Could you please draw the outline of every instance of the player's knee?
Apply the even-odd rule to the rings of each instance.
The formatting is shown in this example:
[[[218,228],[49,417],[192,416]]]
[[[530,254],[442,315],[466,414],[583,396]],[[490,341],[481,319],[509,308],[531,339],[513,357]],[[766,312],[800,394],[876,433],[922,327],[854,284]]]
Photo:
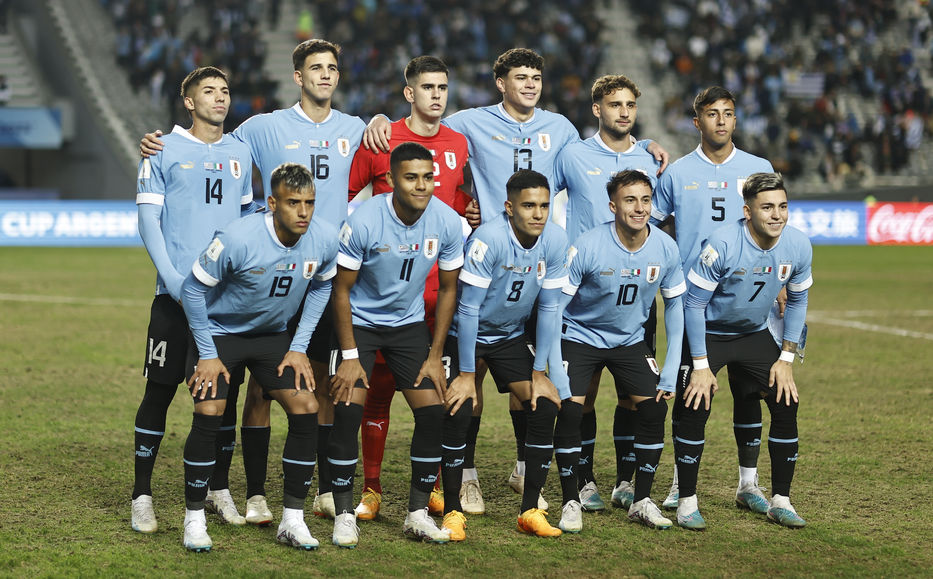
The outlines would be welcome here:
[[[554,434],[555,446],[563,448],[571,446],[578,446],[580,437],[580,426],[584,407],[582,404],[568,400],[562,402],[557,418]]]
[[[635,406],[638,414],[638,423],[641,429],[646,432],[661,432],[663,435],[664,423],[667,414],[667,404],[665,400],[658,401],[653,398],[649,398],[640,402]]]

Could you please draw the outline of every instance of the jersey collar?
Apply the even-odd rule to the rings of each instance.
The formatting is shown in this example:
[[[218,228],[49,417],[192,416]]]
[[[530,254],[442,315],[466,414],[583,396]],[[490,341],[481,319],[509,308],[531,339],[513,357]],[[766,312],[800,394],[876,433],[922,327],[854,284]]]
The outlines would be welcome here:
[[[537,108],[534,108],[532,116],[526,121],[523,122],[519,121],[513,117],[506,111],[502,102],[497,105],[498,110],[503,117],[517,124],[522,125],[528,125],[534,122],[537,112]]]
[[[710,164],[717,165],[711,160],[703,153],[701,145],[698,145],[695,151],[700,158]],[[720,164],[725,164],[732,160],[735,156],[738,150],[738,148],[733,144],[733,149],[729,156]]]
[[[608,222],[611,232],[611,236],[613,240],[618,246],[622,250],[630,254],[639,253],[647,245],[653,230],[652,226],[650,224],[646,225],[648,235],[640,248],[633,251],[628,249],[621,241],[618,236],[618,233],[615,226],[615,220]]]
[[[776,243],[769,249],[762,249],[753,238],[749,230],[748,220],[745,218],[740,218],[739,222],[742,228],[743,234],[745,238],[753,247],[762,252],[767,253],[775,250],[780,244],[783,237],[783,229]],[[785,223],[785,230],[787,226]]]
[[[186,129],[178,125],[175,125],[170,133],[178,135],[186,139],[199,144],[208,144],[193,135]],[[220,143],[223,139],[225,135],[222,135],[221,140],[211,144],[216,144]]]
[[[636,142],[631,144],[631,145],[627,150],[620,152],[615,151],[612,149],[602,140],[598,130],[593,136],[594,142],[607,152],[614,154],[630,154],[637,146]]]
[[[328,113],[327,117],[319,123],[311,119],[304,111],[301,107],[299,100],[292,108],[297,114],[308,122],[314,124],[323,124],[328,122],[332,118],[334,114],[334,110],[331,108]]]
[[[269,233],[272,240],[277,246],[283,249],[292,249],[283,245],[279,239],[274,229],[273,216],[272,212],[266,212],[264,219],[265,223],[267,232]]]
[[[434,199],[429,200],[428,206],[427,206],[419,219],[415,221],[412,225],[408,225],[401,221],[401,220],[397,215],[392,202],[394,195],[393,191],[388,193],[382,194],[386,199],[387,209],[391,217],[400,225],[407,228],[416,226],[424,216]]]
[[[535,243],[531,248],[525,248],[520,242],[515,234],[512,224],[508,217],[507,213],[504,210],[501,215],[509,232],[509,236],[512,242],[518,250],[529,252],[538,247],[545,233],[544,232],[547,228],[547,223]]]

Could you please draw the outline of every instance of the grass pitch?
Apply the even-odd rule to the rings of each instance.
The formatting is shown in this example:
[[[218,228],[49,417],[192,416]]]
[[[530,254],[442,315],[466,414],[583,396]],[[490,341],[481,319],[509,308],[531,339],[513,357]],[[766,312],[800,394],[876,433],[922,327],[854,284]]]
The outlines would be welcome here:
[[[723,388],[714,405],[700,477],[700,501],[710,528],[702,534],[679,529],[659,533],[630,523],[620,510],[586,515],[582,534],[541,541],[515,532],[518,498],[504,485],[515,458],[506,400],[489,385],[476,460],[489,514],[469,519],[467,542],[434,547],[406,540],[401,533],[407,494],[410,412],[401,400],[395,403],[384,472],[385,502],[380,520],[361,523],[361,546],[349,552],[330,545],[331,523],[309,516],[309,528],[323,543],[318,552],[302,552],[274,543],[275,528],[231,528],[208,520],[215,547],[209,554],[187,554],[181,544],[183,510],[182,447],[190,423],[191,403],[181,387],[171,410],[153,481],[160,532],[148,537],[131,531],[129,524],[133,456],[132,425],[144,383],[141,366],[154,271],[143,249],[0,249],[0,576],[300,575],[691,576],[922,576],[933,566],[933,509],[929,500],[933,363],[933,248],[816,247],[807,362],[794,368],[800,392],[800,456],[793,491],[793,503],[809,524],[799,532],[781,528],[733,506],[737,473],[728,388]],[[606,500],[615,474],[611,432],[613,390],[607,381],[598,400],[597,481]],[[268,487],[270,503],[278,520],[281,493],[279,457],[286,433],[283,412],[274,410]],[[653,494],[658,503],[666,493],[672,470],[672,444],[667,443]],[[231,472],[231,489],[241,509],[245,506],[242,464],[238,450]],[[553,468],[544,494],[552,503],[551,523],[559,519],[559,485]],[[769,486],[769,462],[765,449],[759,464],[763,484]]]

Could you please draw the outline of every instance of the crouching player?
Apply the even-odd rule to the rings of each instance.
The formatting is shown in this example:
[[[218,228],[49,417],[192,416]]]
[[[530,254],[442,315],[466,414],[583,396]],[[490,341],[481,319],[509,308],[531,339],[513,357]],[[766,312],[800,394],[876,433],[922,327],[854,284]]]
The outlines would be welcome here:
[[[676,462],[679,472],[680,498],[677,514],[678,524],[691,529],[705,529],[705,522],[698,509],[696,489],[698,471],[704,445],[704,433],[713,395],[717,388],[716,373],[727,365],[734,396],[766,402],[771,416],[768,444],[772,467],[772,501],[766,515],[770,520],[789,527],[803,527],[806,523],[791,506],[789,495],[798,453],[797,409],[798,395],[793,376],[792,364],[805,321],[808,289],[812,284],[811,268],[812,248],[806,234],[792,227],[786,227],[788,215],[786,190],[781,175],[776,173],[755,173],[748,178],[743,187],[744,219],[714,231],[688,273],[688,291],[685,301],[685,326],[693,362],[692,375],[679,403],[685,404],[675,443]],[[768,330],[768,317],[774,300],[785,285],[787,290],[783,343],[779,349]]]
[[[471,237],[460,278],[461,293],[454,327],[447,341],[446,352],[451,358],[451,371],[456,374],[449,390],[474,392],[475,363],[477,358],[485,360],[501,392],[511,391],[521,403],[527,418],[525,449],[526,471],[518,527],[520,531],[538,536],[552,537],[561,535],[561,529],[550,526],[543,510],[538,508],[538,497],[545,482],[553,451],[554,422],[562,398],[545,372],[549,354],[558,348],[560,290],[566,281],[567,236],[560,227],[548,222],[551,189],[545,176],[532,170],[519,170],[508,181],[504,213],[478,228]],[[524,329],[537,300],[536,351],[532,354]],[[448,480],[457,478],[444,472],[445,508],[454,500],[458,501],[459,489],[449,489]]]
[[[634,437],[634,450],[637,466],[633,501],[629,509],[629,518],[652,528],[667,529],[672,526],[649,496],[664,444],[664,425],[668,401],[674,393],[683,333],[683,313],[681,296],[686,290],[677,245],[666,233],[648,224],[651,211],[651,181],[637,170],[625,170],[616,174],[606,185],[614,221],[596,227],[577,238],[570,252],[569,281],[563,292],[571,297],[564,311],[561,350],[567,365],[572,397],[563,402],[555,432],[556,453],[565,505],[577,500],[576,468],[581,444],[580,419],[584,400],[593,374],[607,367],[615,379],[619,400],[626,396],[634,403],[637,417]],[[667,343],[666,363],[662,372],[648,344],[644,341],[644,326],[659,289],[664,300]],[[616,489],[624,481],[616,480]]]
[[[183,543],[189,550],[208,551],[213,543],[207,532],[204,510],[207,487],[215,462],[215,440],[225,408],[229,377],[247,367],[271,397],[279,402],[286,411],[289,425],[282,460],[284,478],[283,513],[276,540],[307,550],[319,546],[305,525],[303,509],[315,466],[318,406],[313,393],[313,375],[305,352],[311,335],[329,299],[332,279],[336,273],[337,231],[323,221],[311,221],[316,196],[311,173],[303,166],[288,162],[275,169],[271,176],[272,194],[267,198],[269,213],[257,214],[233,222],[219,232],[195,263],[182,288],[183,304],[198,351],[189,358],[197,361],[188,382],[195,403],[192,427],[184,449],[186,511]],[[304,311],[293,338],[286,331],[287,321],[295,314],[304,299]]]

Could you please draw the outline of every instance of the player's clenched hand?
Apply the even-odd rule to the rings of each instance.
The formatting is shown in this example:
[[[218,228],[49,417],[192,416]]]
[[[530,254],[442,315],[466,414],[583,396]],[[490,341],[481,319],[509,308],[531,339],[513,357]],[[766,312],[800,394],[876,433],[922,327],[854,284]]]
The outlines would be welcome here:
[[[339,366],[335,375],[331,380],[330,387],[330,392],[335,405],[342,401],[348,406],[357,381],[362,381],[365,387],[369,389],[369,386],[366,374],[358,358],[343,360]]]
[[[669,164],[670,156],[668,152],[656,142],[654,141],[648,145],[647,152],[653,155],[656,160],[660,162],[660,166],[657,172],[658,178],[662,174]]]
[[[164,143],[159,139],[163,134],[161,130],[157,130],[153,133],[148,133],[141,139],[140,146],[140,153],[143,158],[147,158],[156,154],[163,149]]]
[[[769,374],[769,387],[777,387],[776,401],[779,403],[784,400],[786,405],[790,406],[792,398],[794,403],[798,403],[798,394],[793,376],[792,363],[779,360],[772,365]]]
[[[481,223],[481,213],[479,204],[477,200],[473,199],[465,208],[464,216],[467,221],[469,226],[473,229],[476,229]]]
[[[224,364],[217,358],[210,359],[200,359],[195,367],[195,371],[188,383],[189,389],[193,397],[203,401],[210,391],[209,397],[213,400],[216,396],[219,376],[222,374],[229,385],[230,379],[230,375]]]
[[[372,119],[364,131],[362,142],[365,148],[369,150],[378,150],[386,153],[390,152],[389,141],[392,132],[390,124],[386,118],[380,115],[376,115]]]
[[[665,390],[657,389],[656,399],[655,397],[656,402],[660,402],[662,400],[670,400],[674,396],[674,392],[670,392]]]
[[[288,351],[280,364],[277,368],[277,375],[281,377],[285,368],[290,367],[295,371],[295,390],[301,390],[301,382],[303,378],[308,390],[313,392],[315,388],[315,383],[312,370],[306,354],[302,352]]]
[[[475,373],[460,373],[454,380],[449,383],[444,401],[450,415],[455,415],[466,401],[472,399],[475,406],[476,396]]]
[[[694,410],[698,409],[701,401],[703,401],[706,411],[710,409],[712,395],[718,390],[718,384],[715,376],[708,367],[703,369],[694,369],[691,374],[690,382],[685,390],[684,395],[685,407],[691,407],[692,406]]]
[[[439,356],[429,355],[422,366],[413,386],[417,388],[425,378],[429,380],[433,383],[440,401],[444,401],[445,397],[447,384],[445,367]]]
[[[551,400],[560,410],[561,405],[561,401],[556,388],[552,382],[543,371],[533,370],[531,385],[531,407],[532,411],[536,410],[537,403],[537,399],[541,397]]]

